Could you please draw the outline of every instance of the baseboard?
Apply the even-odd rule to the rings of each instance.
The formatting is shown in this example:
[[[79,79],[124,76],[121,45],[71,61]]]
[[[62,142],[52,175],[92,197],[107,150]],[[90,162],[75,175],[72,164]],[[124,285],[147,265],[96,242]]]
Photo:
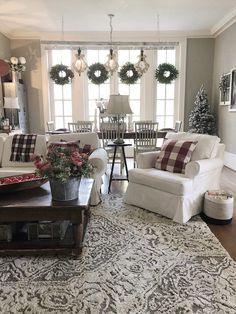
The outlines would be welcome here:
[[[230,152],[225,152],[224,155],[224,165],[231,169],[236,171],[236,154],[228,153]]]

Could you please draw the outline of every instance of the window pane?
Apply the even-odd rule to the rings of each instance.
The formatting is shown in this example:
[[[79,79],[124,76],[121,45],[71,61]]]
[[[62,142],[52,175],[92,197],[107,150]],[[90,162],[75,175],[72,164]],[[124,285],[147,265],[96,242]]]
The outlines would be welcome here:
[[[102,63],[103,64],[108,60],[109,50],[99,50],[99,54],[98,61]]]
[[[157,87],[157,99],[165,99],[165,84],[159,84],[158,82]]]
[[[156,120],[159,124],[158,127],[160,129],[165,127],[164,118],[164,116],[157,116]]]
[[[140,56],[140,50],[130,50],[130,61],[131,63],[135,63],[138,62],[138,58],[137,58],[139,54]]]
[[[55,101],[55,115],[58,116],[63,116],[63,105],[62,101]]]
[[[120,68],[122,66],[129,61],[129,51],[127,50],[119,50],[119,64]]]
[[[166,115],[174,115],[174,100],[166,100]]]
[[[167,62],[172,64],[175,65],[175,54],[176,56],[175,51],[174,49],[170,49],[168,50],[167,51]]]
[[[134,85],[130,85],[130,98],[133,99],[140,99],[140,84],[132,84]]]
[[[71,99],[72,97],[72,88],[71,84],[67,84],[63,86],[63,93],[64,99]]]
[[[138,101],[130,100],[130,104],[131,110],[132,110],[134,115],[139,116],[140,114],[140,102]]]
[[[157,63],[158,61],[157,65],[158,65],[162,63],[166,62],[166,50],[162,49],[160,50],[158,50],[157,57]]]
[[[64,101],[64,115],[67,116],[72,116],[72,101]]]
[[[108,84],[101,84],[100,87],[100,98],[109,99],[110,91],[110,85]]]
[[[97,62],[98,58],[98,51],[96,50],[87,50],[87,63],[90,65],[96,62]]]
[[[55,127],[56,129],[60,128],[64,128],[64,124],[63,117],[55,117]]]
[[[169,99],[174,99],[174,93],[175,87],[174,83],[170,84],[166,84],[166,98]]]
[[[129,95],[129,85],[123,84],[119,84],[119,93],[122,95]]]
[[[73,122],[72,119],[72,117],[65,117],[64,120],[65,124],[64,125],[65,128],[68,128],[68,124],[69,122]]]
[[[54,92],[54,99],[62,99],[62,87],[61,85],[53,84]]]
[[[89,100],[89,116],[94,116],[95,114],[95,109],[97,108],[95,100],[91,100],[90,102]]]
[[[99,89],[98,85],[92,84],[88,84],[88,91],[89,99],[98,99],[99,97]]]
[[[166,116],[165,127],[169,128],[173,128],[173,116]]]
[[[159,115],[165,115],[165,101],[163,100],[157,100],[157,107],[156,114]]]

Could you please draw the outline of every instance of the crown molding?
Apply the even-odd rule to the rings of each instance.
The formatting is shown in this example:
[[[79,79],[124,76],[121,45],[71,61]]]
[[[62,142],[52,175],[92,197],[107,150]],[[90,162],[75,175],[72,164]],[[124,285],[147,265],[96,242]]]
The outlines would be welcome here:
[[[226,15],[217,23],[211,28],[211,34],[215,37],[216,37],[224,31],[234,23],[236,22],[236,6],[231,12]]]
[[[113,40],[130,40],[131,36],[134,40],[138,39],[140,41],[160,41],[164,38],[177,38],[181,37],[192,38],[207,38],[212,37],[210,30],[206,30],[196,31],[166,31],[160,32],[158,37],[156,31],[141,31],[137,32],[131,31],[121,31],[113,32]],[[8,33],[4,32],[4,35],[11,40],[62,40],[61,38],[62,36],[60,32],[26,32]],[[89,40],[108,40],[108,32],[102,31],[96,31],[92,32],[91,31],[87,32],[64,32],[64,40],[67,41],[80,40],[84,41]]]

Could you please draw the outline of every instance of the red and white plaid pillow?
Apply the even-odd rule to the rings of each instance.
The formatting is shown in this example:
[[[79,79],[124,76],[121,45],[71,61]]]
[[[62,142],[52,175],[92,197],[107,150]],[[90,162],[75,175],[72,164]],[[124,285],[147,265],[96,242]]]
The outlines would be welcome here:
[[[164,170],[175,173],[184,173],[186,165],[190,160],[197,143],[197,141],[172,140],[168,140],[164,142],[159,155],[157,159],[155,167],[160,170]]]

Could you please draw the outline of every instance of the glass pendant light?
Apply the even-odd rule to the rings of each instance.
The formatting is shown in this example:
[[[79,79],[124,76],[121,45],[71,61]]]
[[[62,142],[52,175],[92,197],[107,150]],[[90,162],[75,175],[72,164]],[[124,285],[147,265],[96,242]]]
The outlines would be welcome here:
[[[84,58],[85,58],[84,54],[81,54],[81,50],[79,47],[78,52],[79,53],[75,55],[77,59],[73,64],[73,67],[78,74],[79,72],[79,77],[83,71],[84,72],[87,68],[88,66]]]
[[[113,30],[112,23],[112,18],[115,16],[112,14],[108,14],[108,15],[110,19],[110,47],[111,45],[109,56],[108,54],[108,59],[106,63],[104,65],[106,69],[112,76],[113,72],[117,71],[119,66],[117,61],[117,57],[115,53],[113,52],[112,45],[112,34]]]
[[[142,48],[139,57],[138,55],[139,60],[134,66],[140,76],[141,76],[145,73],[146,73],[149,67],[149,65],[146,61],[146,55],[144,55],[144,52]]]

